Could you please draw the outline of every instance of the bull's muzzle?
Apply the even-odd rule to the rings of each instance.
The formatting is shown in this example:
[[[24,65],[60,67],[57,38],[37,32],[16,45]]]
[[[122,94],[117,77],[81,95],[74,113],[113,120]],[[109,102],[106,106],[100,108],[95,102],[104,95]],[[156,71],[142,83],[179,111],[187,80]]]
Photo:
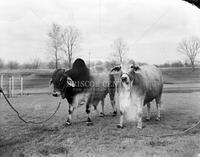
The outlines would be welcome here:
[[[57,97],[59,96],[58,93],[53,93],[52,96]]]
[[[57,91],[53,91],[52,94],[52,96],[57,97],[58,97],[62,94],[61,93]]]

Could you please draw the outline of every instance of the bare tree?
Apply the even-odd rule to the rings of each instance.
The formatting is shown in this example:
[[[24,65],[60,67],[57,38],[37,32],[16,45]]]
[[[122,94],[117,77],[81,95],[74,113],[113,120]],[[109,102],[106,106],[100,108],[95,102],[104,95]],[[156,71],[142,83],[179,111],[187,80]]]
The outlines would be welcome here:
[[[61,31],[61,27],[58,25],[54,23],[52,26],[51,30],[48,33],[49,38],[50,36],[50,46],[53,52],[55,61],[55,67],[57,70],[58,66],[58,61],[59,59],[58,54],[60,49],[62,45]]]
[[[33,69],[39,69],[39,68],[41,64],[41,60],[38,58],[35,58],[31,59],[32,70]]]
[[[62,49],[60,50],[64,51],[64,52],[68,59],[68,63],[70,69],[72,65],[72,63],[73,55],[74,51],[78,46],[79,44],[80,34],[78,29],[72,26],[69,26],[65,28],[62,34],[62,40],[63,42]]]
[[[127,43],[121,38],[119,38],[115,40],[112,46],[114,50],[114,57],[117,58],[117,59],[121,65],[123,62],[125,57],[128,50],[128,48]]]
[[[190,61],[192,68],[193,72],[195,69],[195,62],[198,55],[199,53],[200,55],[200,39],[197,37],[191,37],[191,38],[184,40],[183,41],[179,43],[179,45],[177,49],[180,53],[184,54]]]

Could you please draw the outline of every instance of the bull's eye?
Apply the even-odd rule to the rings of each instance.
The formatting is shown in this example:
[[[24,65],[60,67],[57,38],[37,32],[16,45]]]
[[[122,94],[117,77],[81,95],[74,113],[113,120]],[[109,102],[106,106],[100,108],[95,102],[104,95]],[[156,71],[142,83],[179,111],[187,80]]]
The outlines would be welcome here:
[[[62,76],[59,81],[60,82],[62,82],[63,78]]]
[[[127,77],[121,77],[122,82],[126,82],[127,81]]]

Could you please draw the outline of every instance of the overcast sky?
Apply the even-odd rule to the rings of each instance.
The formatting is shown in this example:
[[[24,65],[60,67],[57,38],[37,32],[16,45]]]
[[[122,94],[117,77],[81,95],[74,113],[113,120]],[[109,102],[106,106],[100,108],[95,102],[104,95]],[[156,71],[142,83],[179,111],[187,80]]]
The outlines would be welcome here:
[[[159,64],[183,59],[184,57],[177,53],[177,44],[183,39],[192,36],[200,36],[200,10],[189,4],[180,0],[106,0],[16,0],[2,0],[0,3],[0,58],[5,61],[16,60],[20,62],[27,62],[31,60],[31,58],[39,58],[43,61],[48,61],[51,59],[47,48],[47,33],[50,28],[52,23],[57,23],[63,26],[74,25],[81,31],[81,38],[80,47],[74,57],[81,57],[88,60],[89,52],[91,52],[91,60],[109,60],[110,54],[112,51],[111,45],[115,39],[121,37],[128,43],[129,49],[127,57],[142,62],[146,62],[152,64]]]

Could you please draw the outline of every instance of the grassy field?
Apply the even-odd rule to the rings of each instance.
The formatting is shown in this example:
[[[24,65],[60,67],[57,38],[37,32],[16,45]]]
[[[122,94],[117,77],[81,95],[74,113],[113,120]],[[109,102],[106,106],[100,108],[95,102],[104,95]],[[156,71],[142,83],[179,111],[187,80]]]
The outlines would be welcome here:
[[[200,68],[196,68],[195,72],[194,70],[193,72],[191,68],[163,68],[161,69],[164,77],[165,83],[173,84],[184,83],[200,83]]]
[[[167,137],[161,138],[158,136],[167,134],[180,133],[197,123],[200,119],[200,103],[199,80],[198,80],[200,69],[189,75],[182,69],[164,69],[163,72],[166,84],[165,85],[162,102],[163,102],[160,122],[155,121],[155,104],[152,102],[152,118],[150,122],[144,122],[145,128],[142,130],[137,130],[135,122],[125,122],[125,129],[118,129],[116,126],[119,120],[119,114],[116,118],[111,116],[112,109],[108,98],[106,98],[106,115],[104,118],[100,117],[93,111],[92,118],[95,126],[86,127],[86,115],[84,106],[77,109],[73,116],[73,124],[70,126],[64,126],[68,113],[68,106],[66,100],[63,100],[61,107],[55,117],[45,124],[37,125],[26,124],[20,121],[12,110],[8,106],[3,98],[0,98],[0,157],[18,156],[25,157],[43,157],[47,156],[54,157],[98,157],[102,156],[108,157],[112,156],[119,157],[190,157],[196,157],[200,150],[200,126],[198,126],[186,134],[179,136]],[[40,121],[47,118],[57,107],[58,98],[55,98],[47,94],[41,94],[37,95],[33,95],[10,98],[11,101],[24,118],[37,121]],[[145,118],[146,108],[144,108],[144,113],[143,117]],[[33,74],[27,76],[33,76]]]
[[[0,157],[19,156],[77,156],[114,156],[118,157],[123,156],[148,157],[193,157],[196,153],[200,153],[200,127],[195,128],[187,134],[180,136],[161,138],[156,136],[172,133],[180,133],[184,130],[193,125],[200,119],[200,98],[199,93],[165,93],[163,96],[162,118],[160,122],[155,122],[155,105],[152,104],[152,118],[150,122],[144,122],[145,128],[142,130],[137,130],[135,122],[125,122],[126,127],[123,129],[118,129],[116,126],[120,117],[114,117],[110,116],[111,108],[108,98],[106,101],[106,117],[102,118],[98,117],[94,111],[92,118],[95,126],[87,127],[85,123],[86,119],[85,108],[83,107],[77,109],[73,117],[73,124],[67,128],[64,124],[67,117],[67,103],[63,101],[61,108],[54,118],[48,122],[42,125],[29,125],[24,123],[19,120],[3,99],[1,99],[0,122]],[[42,96],[25,96],[12,99],[11,100],[26,119],[37,120],[39,121],[48,117],[56,108],[57,100],[49,95],[44,95]],[[153,137],[146,137],[146,135],[150,135]],[[146,112],[145,107],[143,112]]]

